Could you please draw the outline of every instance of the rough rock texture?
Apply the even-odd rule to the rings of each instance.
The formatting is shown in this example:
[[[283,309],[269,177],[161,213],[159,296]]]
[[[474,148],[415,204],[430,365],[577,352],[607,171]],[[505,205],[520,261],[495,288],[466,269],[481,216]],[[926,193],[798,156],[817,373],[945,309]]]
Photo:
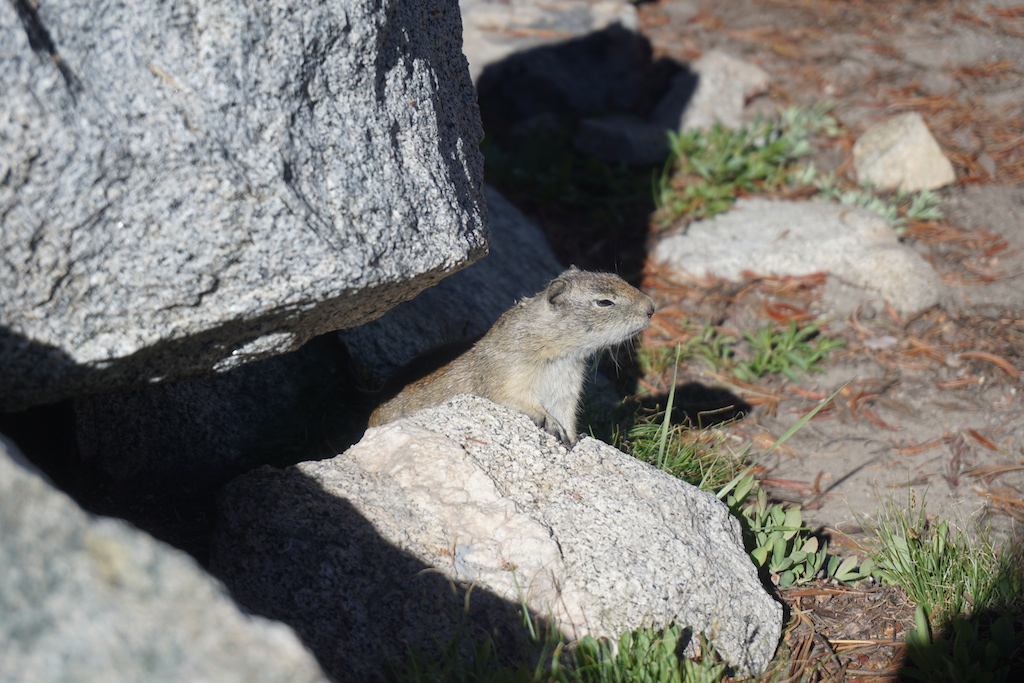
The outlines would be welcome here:
[[[796,202],[761,199],[740,199],[729,213],[690,224],[686,233],[666,237],[653,249],[652,260],[698,276],[709,274],[728,279],[740,280],[744,271],[783,276],[828,272],[846,284],[864,290],[860,299],[883,298],[903,314],[912,315],[938,303],[942,290],[939,277],[923,258],[899,242],[890,225],[881,217],[868,211],[841,205],[819,202]],[[836,305],[837,301],[829,301],[826,291],[826,303]]]
[[[495,189],[486,186],[491,242],[488,256],[421,293],[414,300],[400,304],[378,319],[362,326],[341,331],[339,335],[348,350],[354,365],[360,369],[367,386],[374,387],[418,355],[446,343],[474,337],[484,333],[517,299],[535,294],[563,270],[553,253],[543,232]]]
[[[0,364],[0,409],[9,410],[81,393],[227,369],[245,362],[294,349],[314,335],[366,322],[482,254],[486,244],[479,117],[461,45],[460,14],[455,0],[331,0],[320,3],[137,3],[96,6],[59,0],[39,4],[20,1],[0,4],[0,92],[0,212],[4,224],[0,238]]]
[[[114,681],[224,681],[281,683],[328,680],[312,657],[286,625],[243,614],[220,586],[189,557],[116,519],[90,517],[66,496],[54,490],[27,465],[12,443],[0,436],[0,615],[0,641],[5,645],[0,662],[0,680],[27,683]]]
[[[376,387],[414,356],[444,343],[483,333],[519,297],[535,294],[562,270],[540,229],[493,189],[487,190],[492,236],[490,255],[395,308],[373,323],[319,338],[295,352],[251,363],[233,370],[190,381],[170,382],[151,387],[79,397],[74,400],[78,441],[82,458],[114,479],[134,487],[160,487],[169,482],[219,482],[262,463],[276,461],[274,450],[286,445],[298,448],[303,428],[319,434],[324,408],[319,402],[325,394],[334,395],[347,366],[360,369],[363,386]],[[348,347],[348,362],[341,362],[341,343]]]
[[[854,164],[859,182],[868,183],[883,189],[900,189],[912,192],[928,189],[936,189],[953,183],[956,179],[952,164],[945,156],[919,113],[908,112],[871,127],[856,142],[853,149]]]
[[[584,439],[570,453],[520,414],[476,397],[462,396],[442,406],[368,432],[360,443],[335,459],[303,463],[283,471],[265,467],[232,483],[226,491],[211,560],[242,604],[293,625],[333,675],[356,681],[380,655],[379,642],[443,643],[454,627],[436,605],[452,593],[445,581],[476,584],[470,600],[484,601],[492,621],[480,627],[493,629],[521,599],[573,638],[587,633],[612,636],[639,626],[675,622],[707,634],[721,654],[743,671],[760,671],[772,657],[780,636],[782,609],[763,589],[741,543],[738,524],[719,500],[593,439]]]

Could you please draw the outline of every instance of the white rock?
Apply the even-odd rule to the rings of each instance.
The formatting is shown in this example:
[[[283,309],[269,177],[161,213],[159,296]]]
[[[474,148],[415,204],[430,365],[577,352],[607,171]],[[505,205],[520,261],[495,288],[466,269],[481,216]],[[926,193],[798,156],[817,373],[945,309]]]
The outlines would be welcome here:
[[[492,615],[524,601],[534,614],[549,619],[568,636],[618,636],[628,629],[674,622],[707,634],[719,652],[741,671],[761,672],[773,656],[781,631],[781,606],[766,593],[743,547],[738,523],[718,499],[597,441],[586,437],[570,452],[520,414],[477,397],[461,396],[442,406],[367,432],[361,442],[335,459],[304,463],[283,471],[263,469],[228,486],[212,561],[239,599],[265,614],[278,615],[301,633],[313,634],[312,646],[332,674],[374,654],[376,639],[397,632],[411,639],[414,625],[434,639],[445,632],[429,591],[417,586],[408,573],[446,577],[460,585],[475,584],[472,600],[492,600]],[[381,595],[406,590],[393,600],[403,611],[396,615],[360,602],[360,595]],[[307,591],[300,608],[294,608],[293,593]],[[413,565],[388,559],[397,556],[416,559]]]
[[[686,130],[692,128],[710,128],[717,120],[729,128],[742,125],[742,113],[747,101],[767,88],[770,81],[769,75],[759,67],[739,59],[719,50],[711,50],[690,65],[690,72],[677,75],[672,87],[652,114],[652,120],[662,124],[668,129]],[[692,88],[694,73],[697,77],[696,89]],[[682,119],[677,117],[682,110]]]
[[[752,198],[739,200],[730,212],[690,225],[686,233],[667,237],[654,248],[653,259],[677,270],[700,276],[708,274],[731,280],[742,279],[744,271],[781,276],[799,276],[823,271],[866,291],[864,298],[884,298],[903,314],[912,315],[938,303],[941,287],[940,278],[921,257],[900,243],[888,222],[874,213],[844,205],[816,202],[794,202]]]
[[[936,189],[955,182],[956,178],[952,165],[942,152],[920,114],[912,112],[899,115],[868,129],[855,143],[853,151],[855,168],[859,182],[886,189],[901,189],[912,192],[928,189]]]

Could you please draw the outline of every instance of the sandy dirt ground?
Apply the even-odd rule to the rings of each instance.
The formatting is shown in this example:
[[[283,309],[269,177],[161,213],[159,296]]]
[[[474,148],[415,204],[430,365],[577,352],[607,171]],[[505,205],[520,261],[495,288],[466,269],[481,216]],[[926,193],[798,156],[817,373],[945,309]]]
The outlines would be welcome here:
[[[716,47],[760,65],[772,77],[771,91],[750,105],[765,111],[829,100],[847,133],[814,156],[817,166],[852,180],[852,144],[867,127],[899,112],[920,111],[957,173],[957,185],[940,190],[944,220],[910,224],[904,241],[933,265],[944,283],[940,305],[912,319],[902,319],[881,301],[868,302],[849,317],[828,322],[827,332],[848,342],[828,363],[828,371],[795,383],[781,378],[746,385],[690,362],[681,381],[726,388],[753,407],[745,418],[721,427],[738,450],[762,452],[824,398],[839,392],[833,401],[784,445],[759,463],[763,483],[776,499],[801,504],[805,520],[820,527],[840,553],[857,552],[871,535],[866,528],[892,505],[925,504],[928,516],[950,520],[964,529],[991,529],[997,538],[1019,541],[1024,513],[1024,241],[1024,5],[1011,2],[914,2],[783,0],[735,0],[717,3],[666,0],[640,5],[641,27],[658,55],[687,62]],[[904,635],[913,625],[913,607],[898,586],[837,586],[818,581],[779,592],[792,614],[785,641],[793,655],[790,674],[828,681],[895,681],[905,660]],[[822,278],[776,279],[755,276],[742,283],[677,281],[648,267],[644,284],[661,305],[647,340],[669,344],[687,340],[698,326],[711,322],[730,335],[789,318],[821,314]],[[673,379],[666,374],[644,378],[656,393],[666,390]]]
[[[943,281],[942,304],[910,320],[902,319],[881,302],[869,302],[847,319],[831,321],[827,332],[848,342],[822,374],[797,383],[781,379],[748,386],[706,371],[699,362],[688,365],[689,380],[728,387],[755,408],[749,416],[727,428],[737,444],[765,448],[823,398],[839,390],[836,400],[761,464],[765,483],[777,498],[800,503],[809,521],[855,536],[889,501],[924,500],[929,513],[969,525],[976,521],[1007,534],[1024,515],[1024,400],[1020,376],[1024,363],[1024,6],[985,2],[825,2],[768,0],[709,3],[668,1],[641,5],[641,27],[659,55],[687,61],[709,49],[720,48],[759,65],[772,76],[772,88],[755,107],[807,106],[828,98],[847,133],[815,157],[819,167],[852,178],[851,145],[869,125],[901,112],[920,111],[957,171],[957,185],[940,191],[944,220],[910,225],[905,240],[936,268]],[[665,303],[651,338],[684,341],[695,320],[713,322],[725,331],[751,329],[773,319],[818,313],[821,279],[779,280],[755,277],[740,285],[717,282],[677,282],[651,271],[646,286]],[[691,327],[679,326],[679,312],[686,315]]]

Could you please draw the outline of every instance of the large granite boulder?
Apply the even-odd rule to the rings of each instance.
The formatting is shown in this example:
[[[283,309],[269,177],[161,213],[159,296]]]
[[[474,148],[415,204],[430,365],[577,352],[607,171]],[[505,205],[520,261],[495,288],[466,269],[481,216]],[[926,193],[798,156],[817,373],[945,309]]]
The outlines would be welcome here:
[[[522,605],[572,639],[588,634],[613,637],[637,627],[675,623],[707,636],[721,654],[741,672],[760,672],[771,660],[781,633],[782,607],[766,593],[742,544],[738,522],[717,498],[588,437],[570,451],[519,413],[476,397],[460,396],[444,405],[369,431],[361,442],[334,459],[306,462],[283,470],[266,467],[243,476],[226,487],[211,553],[211,566],[240,602],[256,612],[290,623],[338,680],[366,680],[388,653],[401,654],[406,644],[430,651],[467,627],[452,604],[453,585],[474,586],[468,598],[470,625],[505,643],[521,628],[515,607]]]
[[[235,0],[201,3],[80,3],[58,0],[37,4],[19,0],[0,5],[0,212],[4,224],[0,237],[0,410],[14,410],[79,394],[210,373],[297,348],[314,335],[366,322],[485,253],[486,244],[479,115],[461,43],[461,21],[456,0],[330,0],[318,3],[252,3]]]
[[[288,626],[242,613],[216,580],[212,579],[193,559],[118,520],[87,515],[65,495],[48,486],[7,439],[0,436],[0,615],[0,642],[4,643],[0,666],[0,680],[29,683],[115,681],[208,681],[248,683],[327,682],[318,664]]]

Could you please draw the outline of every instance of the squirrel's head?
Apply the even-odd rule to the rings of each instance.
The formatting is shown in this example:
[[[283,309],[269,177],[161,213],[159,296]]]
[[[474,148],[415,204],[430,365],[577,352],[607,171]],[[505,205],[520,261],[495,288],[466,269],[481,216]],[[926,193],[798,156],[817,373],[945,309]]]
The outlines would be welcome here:
[[[546,305],[553,314],[550,322],[590,352],[619,343],[648,327],[654,308],[653,300],[615,274],[584,271],[571,267],[549,283],[543,294]]]

